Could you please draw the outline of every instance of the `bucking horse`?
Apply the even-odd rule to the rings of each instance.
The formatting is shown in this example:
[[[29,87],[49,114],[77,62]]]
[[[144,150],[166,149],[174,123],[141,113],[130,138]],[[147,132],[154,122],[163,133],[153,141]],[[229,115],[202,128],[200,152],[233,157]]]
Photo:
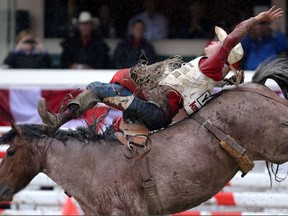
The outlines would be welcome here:
[[[169,214],[186,210],[195,207],[211,198],[224,187],[239,170],[239,165],[235,159],[219,145],[219,138],[203,125],[208,122],[213,124],[216,128],[239,144],[251,161],[266,160],[268,170],[271,164],[278,166],[288,161],[288,103],[287,99],[288,81],[288,60],[283,58],[276,58],[262,63],[257,69],[251,81],[226,90],[212,97],[209,103],[191,116],[179,122],[164,129],[149,135],[152,147],[150,152],[146,155],[150,171],[156,186],[158,199],[161,205],[161,214]],[[54,135],[48,135],[41,124],[16,124],[11,121],[12,129],[0,137],[0,143],[10,145],[0,166],[0,201],[11,201],[14,194],[25,188],[38,173],[43,172],[58,184],[79,203],[85,214],[90,215],[148,215],[150,212],[138,167],[134,165],[135,160],[131,160],[124,157],[124,146],[115,138],[113,129],[108,130],[104,133],[97,133],[89,127],[80,127],[73,130],[58,130]],[[268,78],[275,79],[286,99],[282,98],[263,84]],[[205,119],[204,124],[198,119]]]

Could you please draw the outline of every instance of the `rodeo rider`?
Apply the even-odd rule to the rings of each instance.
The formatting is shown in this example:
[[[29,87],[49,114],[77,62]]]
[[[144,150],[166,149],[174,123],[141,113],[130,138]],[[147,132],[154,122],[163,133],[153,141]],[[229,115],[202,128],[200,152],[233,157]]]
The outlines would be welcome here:
[[[160,62],[151,65],[147,65],[142,62],[131,68],[119,70],[109,83],[91,82],[87,88],[74,99],[68,102],[65,110],[61,113],[53,114],[47,111],[45,99],[43,98],[39,101],[38,110],[40,116],[49,133],[53,133],[62,125],[68,121],[79,117],[86,111],[94,106],[99,102],[104,103],[117,109],[123,110],[123,114],[124,120],[139,121],[145,124],[149,130],[157,130],[166,127],[172,122],[172,118],[178,113],[179,109],[184,108],[189,116],[205,104],[211,92],[217,83],[225,78],[230,69],[230,65],[240,60],[243,56],[243,50],[240,41],[247,33],[251,29],[257,24],[263,22],[270,22],[282,16],[283,12],[281,8],[277,9],[274,5],[270,10],[263,12],[240,23],[228,36],[222,28],[215,27],[215,31],[220,41],[212,41],[204,50],[205,56],[201,56],[187,63],[181,63],[180,59],[176,57]]]

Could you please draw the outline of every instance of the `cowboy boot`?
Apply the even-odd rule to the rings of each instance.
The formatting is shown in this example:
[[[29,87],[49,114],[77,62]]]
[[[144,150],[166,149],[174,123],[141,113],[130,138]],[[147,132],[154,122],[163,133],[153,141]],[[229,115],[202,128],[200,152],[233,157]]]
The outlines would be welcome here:
[[[75,119],[79,117],[85,112],[89,109],[93,107],[98,103],[96,102],[100,102],[100,99],[96,98],[91,90],[85,90],[76,97],[75,99],[68,102],[67,107],[64,111],[56,114],[49,113],[47,109],[46,102],[44,98],[40,99],[39,103],[38,104],[38,112],[41,118],[49,133],[53,133],[60,127],[64,124],[72,119]]]

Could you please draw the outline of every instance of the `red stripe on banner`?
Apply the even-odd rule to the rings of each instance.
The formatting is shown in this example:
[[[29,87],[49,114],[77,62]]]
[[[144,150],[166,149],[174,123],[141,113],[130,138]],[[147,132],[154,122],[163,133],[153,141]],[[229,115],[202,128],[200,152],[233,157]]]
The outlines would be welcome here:
[[[3,126],[10,126],[10,124],[9,119],[14,121],[13,117],[10,111],[10,101],[9,90],[5,89],[0,89],[0,125]]]
[[[229,182],[225,185],[227,186],[231,186],[231,182]]]
[[[200,216],[201,214],[201,212],[199,211],[183,211],[185,212],[177,213],[173,214],[173,216]]]
[[[102,117],[107,114],[109,107],[105,106],[99,106],[94,108],[93,108],[87,111],[84,115],[86,118],[88,124],[91,124],[96,120],[101,117]]]
[[[0,205],[10,205],[12,203],[8,201],[2,201],[1,200]]]
[[[233,195],[233,193],[227,192],[219,192],[219,193],[215,195],[215,199],[217,200],[218,205],[225,205],[234,206],[236,205],[235,202]]]
[[[211,215],[214,216],[240,216],[243,214],[240,212],[229,212],[215,211],[216,212],[212,212]]]
[[[106,116],[107,115],[109,111],[109,107],[107,106],[97,106],[87,111],[84,115],[84,117],[87,123],[90,125],[94,123],[94,121],[98,120],[104,116]],[[101,131],[103,123],[105,120],[103,117],[102,121],[98,122],[98,124],[96,126],[96,130],[97,132]]]
[[[0,158],[4,158],[6,153],[7,152],[0,152]]]
[[[68,100],[70,100],[76,97],[81,91],[79,90],[76,91],[72,89],[67,89],[65,90],[42,90],[41,95],[42,97],[46,99],[46,102],[48,110],[53,112],[54,113],[58,113],[62,102],[64,99],[64,105],[66,105]]]
[[[7,209],[11,209],[11,202],[6,201],[2,201],[1,203],[0,201],[0,209],[2,210]]]
[[[279,95],[283,94],[282,93],[280,90],[276,90],[275,93],[277,93]]]

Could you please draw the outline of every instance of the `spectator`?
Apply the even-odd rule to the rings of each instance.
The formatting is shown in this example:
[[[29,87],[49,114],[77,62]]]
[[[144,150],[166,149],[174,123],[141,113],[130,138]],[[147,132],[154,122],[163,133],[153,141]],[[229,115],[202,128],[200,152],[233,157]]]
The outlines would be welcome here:
[[[46,50],[42,42],[37,38],[36,38],[34,34],[29,31],[26,30],[19,33],[16,39],[16,46],[8,55],[4,60],[4,64],[8,66],[9,68],[28,69],[50,68],[51,66],[51,59]]]
[[[60,58],[62,68],[79,69],[102,69],[109,68],[109,48],[102,38],[96,33],[96,29],[99,25],[99,20],[97,25],[97,20],[93,18],[89,12],[84,11],[80,13],[77,23],[77,27],[76,31],[68,35],[61,44],[63,51]]]
[[[286,50],[286,41],[285,34],[278,29],[275,22],[267,23],[269,22],[263,22],[256,25],[252,30],[241,42],[244,50],[246,54],[246,57],[244,63],[244,70],[255,70],[259,64],[265,60],[265,59],[270,57],[274,57],[278,55],[284,54]]]
[[[99,14],[98,16],[100,21],[99,32],[102,37],[107,38],[115,38],[115,28],[113,19],[111,17],[111,12],[109,7],[107,6],[109,5],[102,5],[99,9]]]
[[[135,20],[132,24],[132,25],[126,38],[121,41],[120,41],[115,50],[114,55],[114,59],[113,57],[115,67],[118,68],[127,68],[131,67],[135,65],[139,62],[139,59],[143,53],[145,58],[148,62],[146,63],[150,64],[154,63],[156,60],[156,55],[153,47],[144,37],[145,30],[145,26],[143,22],[140,20]]]
[[[189,6],[188,16],[189,16],[186,22],[185,21],[181,27],[180,27],[179,31],[176,35],[177,38],[189,39],[194,38],[211,38],[213,37],[213,33],[212,28],[214,26],[209,19],[207,19],[204,6],[202,2],[198,1],[193,1]]]
[[[168,21],[166,17],[158,12],[157,11],[155,0],[144,0],[143,4],[144,4],[145,11],[131,18],[128,25],[128,31],[135,20],[139,19],[143,21],[145,25],[146,28],[145,37],[147,40],[160,39],[167,38],[168,34]]]

